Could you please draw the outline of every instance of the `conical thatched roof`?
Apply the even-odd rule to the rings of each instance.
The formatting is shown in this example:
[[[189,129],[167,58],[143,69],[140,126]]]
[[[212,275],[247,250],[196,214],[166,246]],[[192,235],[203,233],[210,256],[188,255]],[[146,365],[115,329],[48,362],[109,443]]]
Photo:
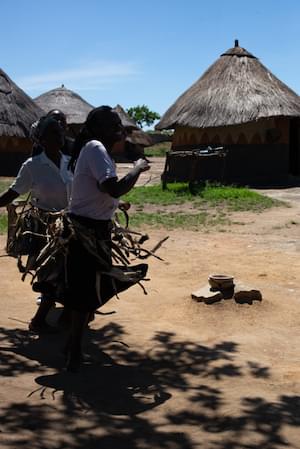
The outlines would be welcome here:
[[[7,75],[4,71],[0,69],[0,137],[12,137],[27,138],[29,135],[30,126],[44,113],[26,93],[17,86]]]
[[[140,129],[136,123],[120,105],[118,103],[118,105],[113,108],[113,109],[119,116],[121,120],[122,124],[125,128],[133,130],[137,130]]]
[[[61,87],[51,90],[41,95],[34,99],[35,103],[47,113],[48,112],[53,109],[58,109],[62,111],[66,116],[68,124],[83,124],[85,121],[88,114],[93,108],[92,106],[76,93],[66,88],[62,85]]]
[[[152,141],[148,134],[144,132],[119,104],[112,109],[117,112],[121,120],[122,124],[126,129],[128,133],[128,135],[126,138],[127,141],[134,144],[144,146],[148,146],[153,145]]]
[[[223,53],[219,59],[184,93],[179,98],[166,112],[156,126],[156,129],[169,129],[179,126],[185,126],[201,128],[234,125],[249,122],[263,118],[278,116],[286,116],[295,117],[300,116],[300,97],[271,73],[267,68],[260,63],[258,59],[243,48],[239,47],[237,40],[234,47]]]

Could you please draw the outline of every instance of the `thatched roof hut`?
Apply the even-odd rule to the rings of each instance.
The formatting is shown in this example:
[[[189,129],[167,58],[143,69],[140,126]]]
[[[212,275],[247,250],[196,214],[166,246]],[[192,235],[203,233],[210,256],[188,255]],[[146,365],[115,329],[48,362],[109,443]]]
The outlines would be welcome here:
[[[289,173],[300,174],[300,97],[273,74],[253,55],[243,48],[235,40],[235,47],[228,50],[187,90],[181,95],[162,117],[155,129],[175,129],[172,150],[182,150],[194,148],[200,145],[224,145],[230,151],[226,167],[229,180],[240,182],[252,182],[254,172],[259,172],[259,182],[272,182],[270,176],[277,179]],[[208,174],[216,176],[216,172]]]
[[[300,117],[300,105],[299,96],[267,69],[257,58],[243,48],[239,47],[236,40],[235,47],[228,50],[187,90],[183,93],[161,118],[160,122],[156,125],[156,129],[169,129],[178,126],[186,126],[200,128],[227,126],[250,122],[263,118],[283,116],[288,117]]]
[[[123,125],[127,132],[127,135],[125,145],[125,152],[122,156],[120,153],[118,160],[123,161],[130,159],[134,159],[139,157],[143,155],[143,149],[147,146],[152,145],[152,142],[148,136],[148,134],[144,132],[128,114],[123,107],[118,104],[113,109],[119,116]]]
[[[66,116],[68,125],[77,128],[81,126],[85,121],[88,114],[93,108],[93,106],[87,102],[80,96],[76,93],[66,88],[63,84],[61,87],[51,90],[39,96],[34,99],[35,103],[47,113],[48,112],[53,109],[58,109],[62,111]]]
[[[120,105],[118,103],[113,109],[119,116],[121,120],[122,124],[128,131],[140,129],[136,123]]]
[[[17,172],[21,164],[30,154],[32,144],[29,138],[29,131],[32,124],[35,121],[44,113],[26,93],[13,82],[4,71],[0,69],[0,176],[14,176]]]
[[[127,140],[133,144],[139,145],[144,147],[148,147],[156,144],[160,142],[170,141],[169,137],[159,133],[151,133],[144,132],[119,104],[112,109],[117,112],[120,118],[123,125],[126,129],[128,133]]]
[[[137,159],[143,156],[144,151],[144,147],[149,145],[149,141],[146,134],[140,129],[136,123],[128,114],[123,108],[123,107],[118,104],[113,109],[119,116],[122,124],[126,130],[127,134],[126,141],[122,143],[121,142],[115,143],[115,148],[118,154],[115,154],[115,158],[117,162],[126,162]]]

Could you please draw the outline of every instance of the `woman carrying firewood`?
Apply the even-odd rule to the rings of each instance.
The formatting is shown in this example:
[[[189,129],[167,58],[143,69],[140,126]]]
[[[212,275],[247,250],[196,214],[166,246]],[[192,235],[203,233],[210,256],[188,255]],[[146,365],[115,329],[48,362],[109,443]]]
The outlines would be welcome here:
[[[33,238],[31,243],[30,253],[38,254],[45,244],[45,240],[42,234],[46,232],[46,222],[51,218],[51,214],[62,210],[67,207],[71,189],[72,177],[72,172],[67,168],[71,158],[60,151],[64,144],[64,131],[59,121],[52,117],[46,117],[40,122],[38,139],[42,150],[38,155],[29,158],[23,163],[15,180],[11,185],[9,189],[0,194],[0,207],[6,206],[12,202],[18,197],[26,193],[31,193],[30,201],[32,208],[36,210],[36,216],[38,223],[40,237]],[[46,322],[46,317],[50,309],[54,303],[54,298],[50,295],[44,294],[36,313],[29,325],[30,330],[37,333],[47,332],[51,332],[55,329]]]
[[[120,270],[112,265],[111,241],[112,219],[119,203],[119,198],[133,188],[141,173],[151,168],[145,159],[139,159],[129,173],[121,179],[117,177],[115,164],[113,160],[114,143],[125,139],[125,132],[118,115],[108,106],[102,106],[92,110],[88,116],[86,122],[76,140],[70,166],[74,171],[74,176],[71,199],[69,209],[69,219],[76,238],[70,240],[67,259],[67,286],[65,294],[65,301],[67,306],[72,309],[72,323],[70,333],[65,350],[67,358],[67,370],[75,371],[79,368],[82,356],[81,351],[82,336],[90,314],[96,310],[118,292],[124,290],[145,277],[148,265],[142,264],[131,268],[131,274],[128,278]]]

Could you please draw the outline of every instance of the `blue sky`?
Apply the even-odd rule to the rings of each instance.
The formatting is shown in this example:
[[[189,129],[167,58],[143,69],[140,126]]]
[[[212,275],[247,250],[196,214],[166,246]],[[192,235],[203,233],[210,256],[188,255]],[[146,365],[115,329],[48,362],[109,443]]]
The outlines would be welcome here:
[[[281,80],[300,95],[300,2],[296,0],[255,0],[249,1],[237,0],[154,0],[150,1],[122,0],[109,1],[97,0],[50,0],[15,0],[11,2],[1,2],[0,55],[0,67],[27,93],[33,98],[62,84],[76,92],[93,105],[108,104],[112,106],[119,104],[126,108],[143,103],[161,114],[225,51],[233,46],[235,39],[239,39],[240,45],[252,53]]]

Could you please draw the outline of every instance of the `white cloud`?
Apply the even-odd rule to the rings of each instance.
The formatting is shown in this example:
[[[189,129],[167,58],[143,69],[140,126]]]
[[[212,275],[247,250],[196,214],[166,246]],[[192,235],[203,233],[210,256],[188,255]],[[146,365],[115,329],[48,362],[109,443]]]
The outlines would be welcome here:
[[[77,67],[45,73],[37,74],[16,79],[16,83],[24,90],[29,91],[44,91],[56,88],[63,84],[68,88],[73,89],[88,90],[103,89],[108,87],[112,84],[126,79],[135,77],[139,73],[135,64],[131,63],[119,63],[103,61],[98,61],[96,62],[89,62]]]

